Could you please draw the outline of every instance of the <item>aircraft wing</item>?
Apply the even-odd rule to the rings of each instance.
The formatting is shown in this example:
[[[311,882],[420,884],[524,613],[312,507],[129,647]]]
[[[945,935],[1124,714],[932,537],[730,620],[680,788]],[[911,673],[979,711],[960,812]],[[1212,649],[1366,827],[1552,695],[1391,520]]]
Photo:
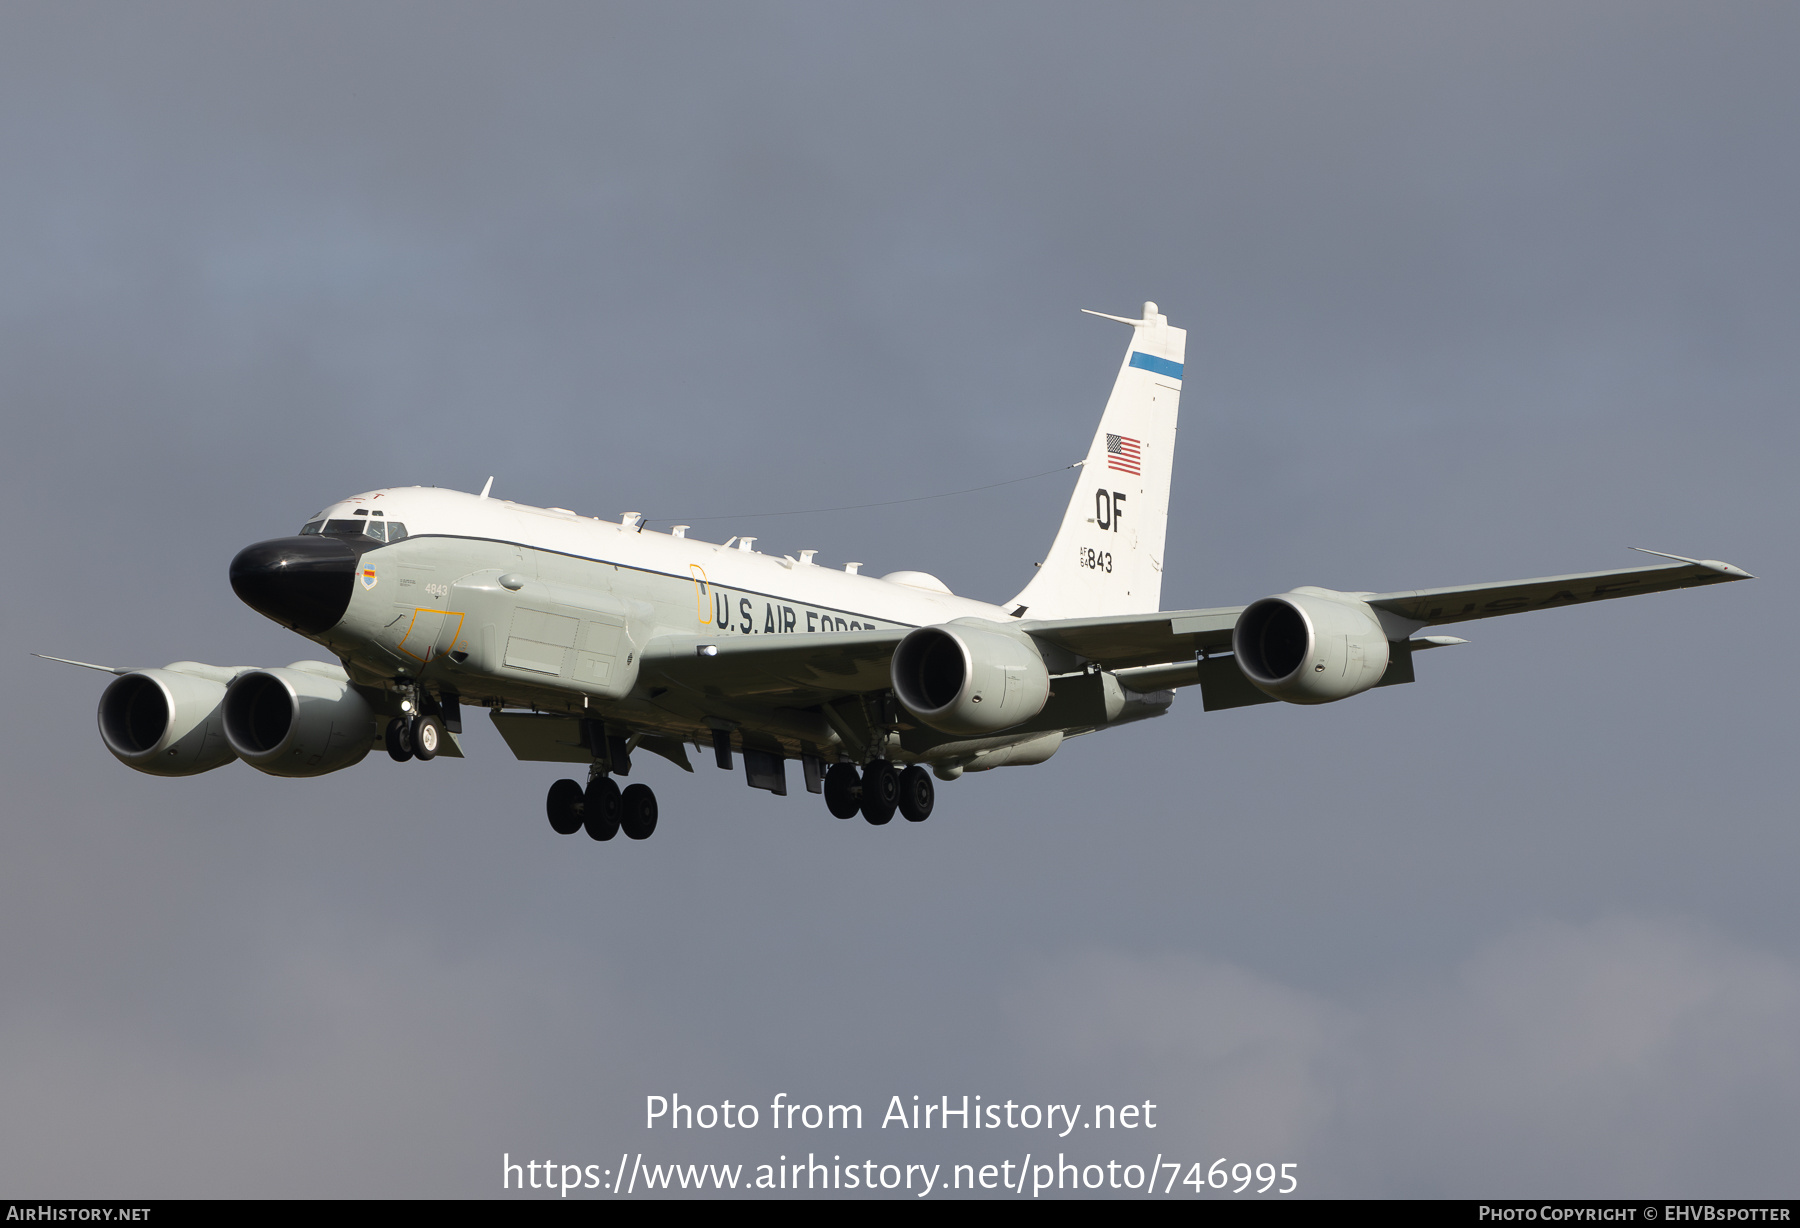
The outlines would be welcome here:
[[[1645,568],[1604,571],[1475,585],[1374,594],[1354,594],[1373,607],[1419,626],[1448,624],[1518,612],[1752,578],[1748,572],[1716,560],[1694,560],[1665,555],[1680,561]]]
[[[754,698],[800,708],[846,695],[879,691],[890,686],[889,664],[894,649],[909,628],[877,631],[718,637],[666,636],[655,639],[644,649],[642,669],[690,693],[723,700]],[[1421,627],[1749,578],[1749,574],[1724,562],[1678,559],[1656,566],[1391,593],[1346,593],[1342,596],[1366,602],[1381,614],[1391,640],[1403,640]],[[1124,681],[1135,689],[1186,686],[1202,680],[1194,659],[1231,651],[1233,630],[1244,605],[1146,614],[1018,622],[1016,629],[1114,671],[1137,671]],[[1462,642],[1448,636],[1410,641],[1415,649]],[[1263,700],[1260,691],[1246,702]]]
[[[664,636],[652,640],[643,651],[641,669],[683,689],[711,697],[727,699],[754,697],[779,701],[788,706],[811,704],[848,694],[880,691],[890,686],[889,663],[895,647],[910,628],[895,628],[887,630],[714,637]]]
[[[1447,624],[1519,612],[1751,578],[1749,573],[1723,562],[1666,556],[1678,561],[1642,568],[1604,571],[1462,586],[1383,593],[1344,593],[1391,617],[1384,620],[1391,639],[1400,639],[1423,626]],[[1201,652],[1230,652],[1234,625],[1244,606],[1144,614],[1021,622],[1017,628],[1113,670],[1191,660]]]
[[[1027,620],[1018,624],[1018,629],[1108,668],[1115,669],[1192,659],[1202,651],[1230,651],[1234,624],[1245,606],[1060,620]]]

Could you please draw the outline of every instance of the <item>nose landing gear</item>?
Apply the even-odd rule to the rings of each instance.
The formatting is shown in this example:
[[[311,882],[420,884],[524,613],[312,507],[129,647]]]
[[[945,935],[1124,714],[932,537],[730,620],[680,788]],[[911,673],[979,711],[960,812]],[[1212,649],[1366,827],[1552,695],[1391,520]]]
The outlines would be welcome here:
[[[449,693],[439,696],[427,693],[415,685],[403,682],[399,686],[401,715],[393,717],[385,726],[383,740],[388,756],[398,763],[416,759],[423,762],[434,759],[450,745],[450,729],[461,730],[457,695]]]
[[[423,716],[414,719],[411,725],[412,754],[420,761],[428,761],[436,757],[445,739],[445,725],[438,716]]]
[[[406,762],[414,757],[410,724],[405,717],[396,717],[388,722],[384,737],[387,753],[395,762]]]

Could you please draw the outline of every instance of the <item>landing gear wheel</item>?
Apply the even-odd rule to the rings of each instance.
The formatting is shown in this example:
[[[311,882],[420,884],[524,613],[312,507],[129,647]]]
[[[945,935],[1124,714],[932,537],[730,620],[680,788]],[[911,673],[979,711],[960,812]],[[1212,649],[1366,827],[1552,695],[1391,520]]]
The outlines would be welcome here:
[[[590,781],[585,792],[582,826],[590,837],[598,842],[613,839],[620,827],[622,806],[619,787],[609,777],[600,777]]]
[[[554,831],[562,835],[569,835],[580,829],[583,823],[584,800],[582,787],[575,780],[564,779],[554,782],[549,789],[546,802],[547,816]]]
[[[621,815],[620,824],[626,835],[633,840],[647,839],[655,830],[658,817],[658,808],[654,793],[649,786],[634,783],[624,790],[621,799]]]
[[[839,763],[831,766],[826,774],[823,787],[825,802],[831,814],[838,819],[850,819],[858,813],[861,805],[862,789],[861,779],[855,767],[847,763]]]
[[[892,819],[899,799],[899,775],[889,762],[878,760],[870,763],[863,771],[860,808],[867,822],[873,825],[884,825]]]
[[[441,719],[435,715],[416,718],[412,725],[411,732],[412,752],[419,761],[427,761],[435,758],[446,739],[446,729]]]
[[[395,762],[406,762],[414,757],[409,722],[403,717],[397,717],[389,721],[385,731],[385,742],[387,753]]]
[[[934,805],[935,789],[930,775],[922,766],[914,765],[900,773],[898,807],[901,814],[910,822],[923,822],[931,815]]]

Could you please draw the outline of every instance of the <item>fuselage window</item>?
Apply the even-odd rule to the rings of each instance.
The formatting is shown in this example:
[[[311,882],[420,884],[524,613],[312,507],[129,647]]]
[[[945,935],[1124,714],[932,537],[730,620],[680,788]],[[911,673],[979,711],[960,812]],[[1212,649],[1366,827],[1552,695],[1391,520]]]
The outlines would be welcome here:
[[[326,522],[322,519],[309,522],[300,530],[300,535],[319,535]]]
[[[392,521],[387,521],[387,542],[392,543],[404,540],[407,536],[407,530],[403,523]]]

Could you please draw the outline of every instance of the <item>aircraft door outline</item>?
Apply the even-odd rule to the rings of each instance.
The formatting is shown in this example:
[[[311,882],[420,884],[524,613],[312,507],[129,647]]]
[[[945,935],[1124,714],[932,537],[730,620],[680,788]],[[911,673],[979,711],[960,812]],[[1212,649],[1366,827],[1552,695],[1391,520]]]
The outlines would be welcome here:
[[[466,613],[457,611],[442,611],[428,608],[416,607],[407,630],[396,647],[398,651],[422,663],[428,663],[436,656],[455,649],[461,636]],[[441,634],[451,618],[455,620],[454,628],[448,636]]]
[[[699,626],[712,626],[714,612],[709,583],[704,569],[698,564],[690,564],[690,572],[695,583]]]

